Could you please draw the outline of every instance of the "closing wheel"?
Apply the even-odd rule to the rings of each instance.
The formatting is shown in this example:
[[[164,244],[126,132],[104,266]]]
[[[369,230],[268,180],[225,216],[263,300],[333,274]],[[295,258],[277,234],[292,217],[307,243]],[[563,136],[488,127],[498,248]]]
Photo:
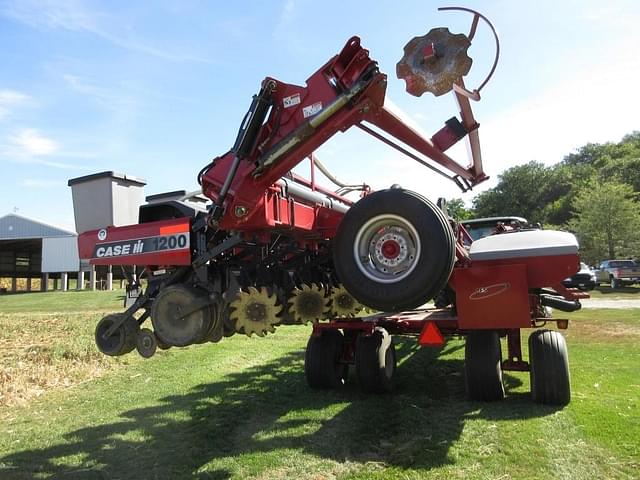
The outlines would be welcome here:
[[[144,358],[148,358],[152,357],[155,353],[158,347],[158,343],[154,332],[147,328],[142,328],[144,329],[140,329],[136,337],[136,349],[140,355]]]
[[[139,327],[137,322],[134,318],[130,318],[118,327],[113,334],[104,339],[104,334],[117,322],[121,320],[123,314],[110,314],[101,319],[98,323],[95,330],[95,341],[98,348],[103,354],[110,356],[119,356],[130,352],[136,347],[136,335]]]
[[[344,342],[344,338],[341,332],[337,330],[325,330],[318,336],[311,336],[308,341],[305,356],[305,374],[308,385],[312,388],[320,389],[337,388],[341,386],[345,383],[348,371],[348,365],[340,362],[342,354]]]
[[[529,338],[530,373],[531,391],[533,400],[538,403],[553,405],[568,405],[571,396],[569,367],[567,346],[564,338],[559,332],[547,330],[537,330],[532,333]]]
[[[502,400],[505,395],[502,379],[500,338],[497,332],[487,330],[471,331],[466,337],[465,352],[465,382],[467,394],[470,400],[489,401]]]
[[[393,311],[416,308],[435,296],[447,283],[455,261],[455,241],[453,232],[444,214],[430,201],[414,192],[395,188],[376,192],[362,199],[349,209],[339,226],[334,245],[334,263],[339,279],[349,292],[364,305],[383,311]]]
[[[396,360],[395,345],[390,334],[384,328],[377,328],[372,335],[366,336],[362,334],[358,335],[356,342],[355,361],[356,373],[361,389],[365,392],[383,393],[392,391],[394,387],[394,376],[396,368]]]

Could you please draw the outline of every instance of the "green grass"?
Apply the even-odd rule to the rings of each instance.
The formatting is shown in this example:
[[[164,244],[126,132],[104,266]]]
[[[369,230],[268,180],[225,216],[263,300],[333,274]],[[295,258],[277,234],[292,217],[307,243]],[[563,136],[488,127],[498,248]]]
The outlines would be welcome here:
[[[350,479],[389,478],[525,478],[636,478],[640,467],[640,349],[640,315],[635,310],[586,310],[573,314],[567,335],[572,371],[573,400],[565,409],[535,405],[530,401],[527,373],[505,373],[508,399],[494,404],[465,401],[463,382],[463,341],[452,338],[442,350],[417,349],[412,339],[399,339],[398,389],[391,395],[363,395],[353,380],[341,391],[311,391],[306,385],[303,373],[304,348],[310,327],[280,327],[275,335],[251,339],[238,335],[216,344],[169,350],[145,361],[132,361],[94,380],[66,389],[55,389],[25,406],[5,409],[0,426],[0,479],[55,478],[87,479],[100,478],[341,478]]]
[[[78,312],[94,312],[113,311],[122,309],[124,298],[124,290],[102,291],[93,291],[89,290],[71,291],[66,292],[60,291],[29,293],[7,294],[0,296],[0,313],[35,313]]]

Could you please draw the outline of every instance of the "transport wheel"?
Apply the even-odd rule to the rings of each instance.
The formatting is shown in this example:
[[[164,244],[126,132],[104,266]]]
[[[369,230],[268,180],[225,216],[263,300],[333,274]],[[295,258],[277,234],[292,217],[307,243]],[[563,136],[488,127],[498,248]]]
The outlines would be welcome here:
[[[305,374],[308,384],[311,388],[322,389],[337,388],[341,386],[345,383],[348,371],[348,365],[340,363],[343,350],[344,338],[342,333],[337,330],[325,330],[318,336],[311,336],[308,341],[305,356]]]
[[[392,391],[394,387],[394,376],[396,368],[396,358],[395,345],[391,336],[384,328],[376,328],[373,334],[368,337],[360,333],[356,339],[355,356],[356,373],[361,389],[365,392],[383,393]]]
[[[620,281],[612,277],[610,280],[610,288],[612,289],[616,289],[620,287]]]
[[[144,329],[140,329],[136,337],[136,349],[141,356],[145,358],[149,358],[154,355],[158,347],[158,343],[156,338],[154,332],[147,328],[142,328]]]
[[[453,232],[445,215],[433,203],[416,193],[398,187],[373,193],[363,198],[348,210],[340,224],[334,242],[334,264],[340,281],[355,298],[367,306],[384,311],[393,311],[416,308],[435,296],[446,285],[455,261],[455,241]]]
[[[564,338],[558,331],[538,330],[531,334],[528,341],[529,346],[531,391],[534,402],[551,405],[568,405],[571,396],[569,367],[567,346]]]
[[[103,336],[113,325],[121,319],[122,314],[110,314],[101,319],[98,323],[95,330],[95,342],[99,350],[104,354],[110,356],[119,356],[130,352],[136,347],[136,337],[139,326],[135,319],[130,318],[117,328],[112,335],[105,339]]]
[[[497,332],[488,330],[479,330],[467,333],[465,348],[465,384],[468,397],[472,400],[485,401],[503,400],[505,393],[502,378],[501,359],[502,361],[500,339]]]

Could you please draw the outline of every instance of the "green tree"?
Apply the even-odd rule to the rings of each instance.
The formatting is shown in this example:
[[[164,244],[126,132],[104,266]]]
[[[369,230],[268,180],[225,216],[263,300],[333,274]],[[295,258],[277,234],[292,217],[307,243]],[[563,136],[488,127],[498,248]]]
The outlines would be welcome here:
[[[531,222],[538,222],[545,223],[547,219],[546,207],[567,194],[571,185],[565,181],[560,181],[561,177],[559,173],[539,162],[533,161],[526,164],[510,168],[499,175],[499,181],[495,188],[481,193],[473,199],[475,216],[482,217],[511,215],[525,217]],[[556,219],[554,223],[559,223]]]
[[[453,199],[447,200],[446,204],[447,206],[447,211],[450,217],[457,221],[461,221],[473,218],[473,212],[465,207],[464,201],[460,198],[455,198]]]
[[[640,212],[640,206],[637,201],[637,195],[631,186],[617,182],[598,182],[594,181],[579,191],[573,201],[574,217],[569,223],[569,228],[576,233],[581,245],[581,256],[590,263],[596,263],[601,260],[623,257],[637,256],[639,252]]]

